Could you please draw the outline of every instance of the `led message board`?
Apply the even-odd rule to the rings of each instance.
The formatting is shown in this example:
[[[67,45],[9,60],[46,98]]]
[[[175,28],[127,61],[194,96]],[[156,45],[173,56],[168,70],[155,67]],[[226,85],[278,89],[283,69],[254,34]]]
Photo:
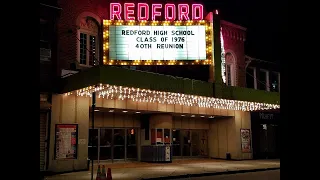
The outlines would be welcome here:
[[[104,27],[103,36],[104,37],[103,52],[104,53],[103,60],[104,64],[109,65],[172,65],[195,64],[202,64],[204,65],[212,63],[212,29],[209,22],[203,20],[195,21],[132,21],[114,20],[103,20]]]

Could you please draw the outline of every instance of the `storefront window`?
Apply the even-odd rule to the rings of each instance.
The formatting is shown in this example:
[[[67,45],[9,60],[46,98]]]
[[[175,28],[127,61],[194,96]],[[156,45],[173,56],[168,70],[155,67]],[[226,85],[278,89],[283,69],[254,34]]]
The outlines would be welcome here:
[[[164,143],[166,144],[170,144],[170,137],[171,139],[170,133],[170,129],[164,129]]]
[[[156,140],[156,144],[163,144],[163,129],[157,129],[156,133],[157,131],[156,136],[157,134]]]
[[[151,144],[154,145],[170,144],[171,142],[170,137],[171,139],[170,134],[170,129],[164,129],[160,128],[158,129],[151,129]]]
[[[155,145],[156,143],[156,129],[151,129],[151,145]]]

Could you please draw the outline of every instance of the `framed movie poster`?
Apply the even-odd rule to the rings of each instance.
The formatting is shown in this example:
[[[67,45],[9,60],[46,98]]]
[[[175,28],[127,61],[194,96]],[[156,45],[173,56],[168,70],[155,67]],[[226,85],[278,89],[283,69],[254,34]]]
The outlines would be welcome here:
[[[78,125],[76,124],[56,124],[55,131],[55,159],[60,159],[58,160],[65,159],[77,159],[77,147],[78,141],[77,143],[78,135]]]
[[[250,153],[251,151],[251,136],[250,129],[240,129],[241,145],[241,149],[243,153]]]

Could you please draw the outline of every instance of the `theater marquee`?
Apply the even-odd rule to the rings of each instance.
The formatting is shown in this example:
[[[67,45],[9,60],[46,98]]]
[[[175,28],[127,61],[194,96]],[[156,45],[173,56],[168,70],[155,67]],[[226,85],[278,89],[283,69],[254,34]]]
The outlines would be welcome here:
[[[205,26],[109,26],[109,59],[126,60],[206,60],[206,49],[205,30]]]
[[[166,21],[157,21],[154,16],[161,16],[161,11],[157,12],[156,6],[152,5],[151,13],[152,18],[142,13],[139,9],[147,6],[142,6],[139,2],[137,18],[135,18],[134,9],[128,9],[128,5],[124,4],[124,11],[121,5],[117,3],[117,5],[110,6],[110,16],[112,20],[103,20],[103,37],[104,41],[103,46],[103,62],[107,65],[183,65],[188,64],[193,65],[197,64],[206,65],[212,63],[212,29],[210,22],[203,20],[202,6],[198,5],[194,5],[190,6],[192,13],[189,14],[189,6],[183,5],[177,5],[178,9],[177,14],[175,14],[175,7],[171,4],[164,5],[165,9],[165,16]],[[140,20],[143,18],[148,20]],[[153,19],[151,22],[149,18]]]
[[[212,60],[212,30],[208,23],[203,20],[196,22],[187,21],[183,22],[176,21],[172,22],[166,21],[149,21],[143,22],[115,20],[116,21],[104,20],[104,58],[104,64],[115,65],[167,65],[200,64],[209,64]]]

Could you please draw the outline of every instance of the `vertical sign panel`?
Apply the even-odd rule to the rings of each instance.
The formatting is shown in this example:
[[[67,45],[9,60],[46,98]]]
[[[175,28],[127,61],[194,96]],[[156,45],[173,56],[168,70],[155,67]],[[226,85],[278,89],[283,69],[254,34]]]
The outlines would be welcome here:
[[[251,151],[251,136],[250,129],[241,129],[240,131],[241,135],[240,133],[241,141],[241,148],[243,153],[250,153]]]
[[[76,124],[58,124],[56,125],[55,138],[55,159],[77,159],[77,149],[78,129],[78,125]]]

